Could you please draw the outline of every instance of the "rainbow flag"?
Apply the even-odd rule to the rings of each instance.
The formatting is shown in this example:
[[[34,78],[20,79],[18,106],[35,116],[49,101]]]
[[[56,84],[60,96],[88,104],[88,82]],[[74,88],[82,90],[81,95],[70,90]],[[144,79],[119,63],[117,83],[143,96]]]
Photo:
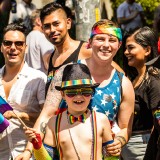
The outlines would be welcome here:
[[[0,133],[2,133],[9,125],[9,123],[5,117],[0,113]]]
[[[0,113],[3,114],[7,111],[9,110],[13,110],[13,109],[0,95]]]
[[[9,122],[7,120],[3,115],[5,112],[9,110],[13,110],[13,109],[0,95],[0,133],[1,133],[9,126]]]

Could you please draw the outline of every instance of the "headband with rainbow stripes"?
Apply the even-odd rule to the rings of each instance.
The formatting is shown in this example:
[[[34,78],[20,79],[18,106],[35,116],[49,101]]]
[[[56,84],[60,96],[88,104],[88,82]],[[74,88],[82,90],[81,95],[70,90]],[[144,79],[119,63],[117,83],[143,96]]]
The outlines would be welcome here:
[[[101,34],[107,34],[112,35],[118,38],[120,42],[121,40],[122,42],[122,33],[120,28],[118,28],[104,24],[100,25],[99,25],[93,28],[90,36],[91,39],[94,35]]]
[[[61,87],[62,88],[73,86],[82,85],[93,85],[92,82],[92,80],[90,79],[77,79],[79,80],[75,80],[63,81]]]

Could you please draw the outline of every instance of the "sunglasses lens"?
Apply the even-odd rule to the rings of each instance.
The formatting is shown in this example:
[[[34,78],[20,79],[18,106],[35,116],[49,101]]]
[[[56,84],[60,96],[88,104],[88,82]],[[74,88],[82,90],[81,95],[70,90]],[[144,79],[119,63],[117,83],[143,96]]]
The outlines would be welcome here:
[[[77,95],[77,93],[75,92],[69,92],[65,94],[67,95],[67,96],[71,98]]]
[[[74,89],[66,90],[64,91],[67,96],[71,98],[79,94],[84,96],[87,97],[91,96],[93,93],[93,89],[91,88],[83,88],[81,89]]]
[[[93,93],[93,91],[82,91],[81,94],[86,97],[88,97],[92,95]]]
[[[22,47],[24,43],[23,41],[16,41],[15,43],[16,47]]]
[[[11,47],[13,43],[14,43],[17,48],[22,48],[24,44],[24,42],[22,41],[15,41],[15,42],[4,40],[3,43],[3,45],[7,47]]]
[[[10,41],[3,41],[4,46],[10,47],[12,44],[12,42]]]

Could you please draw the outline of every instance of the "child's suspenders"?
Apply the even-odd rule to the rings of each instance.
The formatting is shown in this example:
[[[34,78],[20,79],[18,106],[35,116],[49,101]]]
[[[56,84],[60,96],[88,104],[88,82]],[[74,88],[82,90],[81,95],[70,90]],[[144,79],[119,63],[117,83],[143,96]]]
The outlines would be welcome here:
[[[92,134],[93,140],[92,144],[93,142],[92,147],[92,160],[96,160],[97,156],[97,128],[96,117],[96,113],[93,109],[91,112],[92,128]],[[61,112],[60,114],[58,114],[56,118],[55,131],[55,136],[57,149],[59,153],[59,159],[62,160],[62,151],[60,145],[60,138],[59,134],[60,130],[60,125],[62,114]]]

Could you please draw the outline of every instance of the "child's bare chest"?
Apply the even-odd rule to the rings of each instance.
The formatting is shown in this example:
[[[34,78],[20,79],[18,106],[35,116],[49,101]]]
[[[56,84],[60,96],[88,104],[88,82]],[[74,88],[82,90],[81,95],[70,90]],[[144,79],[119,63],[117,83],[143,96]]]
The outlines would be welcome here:
[[[69,160],[71,155],[72,159],[73,157],[76,159],[77,159],[77,155],[81,157],[83,159],[90,159],[87,157],[90,157],[92,148],[92,144],[94,143],[94,139],[92,129],[91,124],[85,124],[81,123],[78,125],[74,126],[69,124],[67,128],[65,130],[61,130],[60,134],[59,135],[59,140],[62,151],[65,155],[66,158],[67,156]]]

